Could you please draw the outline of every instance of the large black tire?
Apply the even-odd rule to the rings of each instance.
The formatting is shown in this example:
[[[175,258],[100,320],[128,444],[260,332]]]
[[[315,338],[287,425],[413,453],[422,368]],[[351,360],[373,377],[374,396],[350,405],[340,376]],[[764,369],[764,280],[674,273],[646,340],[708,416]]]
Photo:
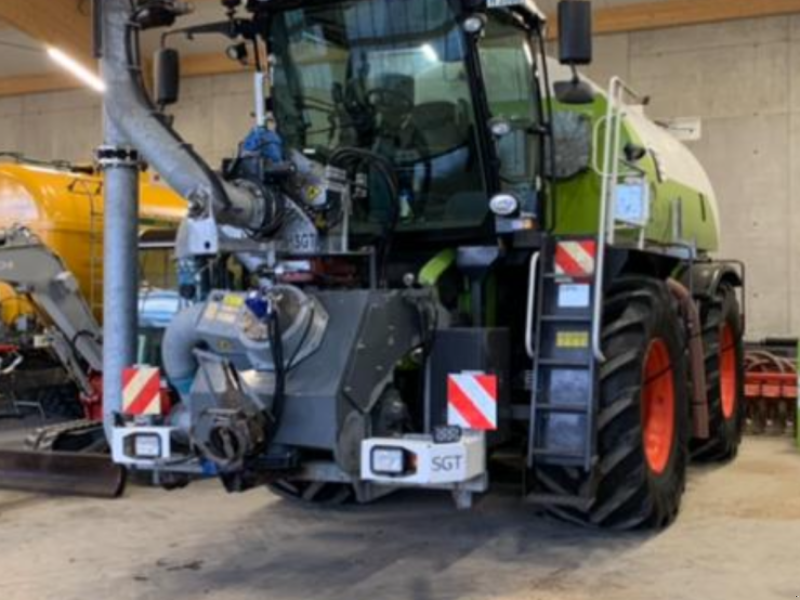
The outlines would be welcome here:
[[[723,283],[714,299],[702,304],[702,324],[706,371],[710,437],[706,440],[692,440],[692,454],[694,459],[702,462],[728,461],[736,457],[742,438],[746,414],[744,395],[744,362],[743,331],[741,313],[735,289]]]
[[[85,415],[78,390],[73,386],[61,386],[57,387],[44,388],[37,396],[36,401],[47,418],[63,420],[73,420],[82,418]]]
[[[353,503],[355,499],[355,491],[352,485],[341,483],[297,481],[280,480],[267,485],[268,489],[273,493],[286,500],[304,505],[327,507],[340,506]]]
[[[541,465],[535,472],[543,492],[561,495],[589,495],[594,487],[594,499],[587,510],[552,506],[548,510],[558,517],[581,524],[613,529],[662,528],[670,524],[677,515],[684,490],[688,455],[689,403],[686,386],[685,336],[672,296],[664,283],[650,278],[630,277],[618,281],[608,293],[604,308],[603,351],[607,360],[599,369],[600,393],[597,426],[598,463],[593,474],[587,474],[583,470]],[[657,410],[673,424],[659,439],[668,441],[661,445],[660,461],[653,467],[654,460],[645,448],[645,434],[654,430],[643,425]],[[655,392],[654,384],[666,386],[673,402],[662,403],[663,392]],[[653,373],[654,353],[662,358],[660,366]]]

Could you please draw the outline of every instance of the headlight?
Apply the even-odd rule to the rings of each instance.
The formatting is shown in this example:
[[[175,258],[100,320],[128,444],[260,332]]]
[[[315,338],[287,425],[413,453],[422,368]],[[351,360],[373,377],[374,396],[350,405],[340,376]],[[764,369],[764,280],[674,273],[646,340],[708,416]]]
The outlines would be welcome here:
[[[509,135],[513,132],[513,126],[511,122],[505,119],[496,119],[491,122],[490,127],[491,133],[497,138],[501,138],[505,137]]]
[[[406,471],[406,458],[405,451],[401,448],[379,447],[374,447],[371,453],[371,470],[374,474],[394,476],[403,475]]]
[[[505,193],[494,196],[490,201],[490,210],[496,215],[502,217],[509,217],[515,214],[519,210],[520,206],[519,200],[514,195]]]
[[[479,33],[483,30],[486,25],[487,21],[485,16],[481,14],[476,14],[470,16],[465,19],[463,23],[463,27],[466,32],[470,34],[475,34]]]
[[[134,436],[134,454],[135,458],[153,459],[162,457],[160,436],[155,435],[142,434]]]

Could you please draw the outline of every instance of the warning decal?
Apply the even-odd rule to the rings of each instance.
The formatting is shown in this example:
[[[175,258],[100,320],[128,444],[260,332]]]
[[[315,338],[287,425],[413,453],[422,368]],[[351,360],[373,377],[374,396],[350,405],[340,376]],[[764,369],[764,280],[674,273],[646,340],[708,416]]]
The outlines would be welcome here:
[[[556,247],[555,266],[556,275],[562,275],[574,278],[587,278],[593,275],[595,270],[596,240],[584,240],[582,241],[569,241],[559,242]]]
[[[448,381],[448,424],[479,431],[489,431],[497,429],[497,413],[498,381],[496,376],[476,373],[449,374]]]
[[[123,413],[131,416],[148,415],[157,415],[161,413],[161,384],[160,369],[151,367],[126,368],[123,373]]]

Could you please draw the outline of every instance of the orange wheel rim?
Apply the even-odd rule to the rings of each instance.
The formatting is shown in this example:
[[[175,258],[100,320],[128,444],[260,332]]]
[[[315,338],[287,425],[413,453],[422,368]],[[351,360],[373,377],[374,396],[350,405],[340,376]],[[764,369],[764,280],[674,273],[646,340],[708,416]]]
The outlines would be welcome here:
[[[642,392],[643,441],[646,460],[651,471],[660,475],[665,471],[671,455],[675,428],[675,393],[673,372],[668,347],[662,339],[655,339],[650,344],[645,357],[643,373],[644,382]]]
[[[722,409],[723,415],[726,420],[730,420],[734,415],[736,407],[737,372],[736,363],[736,352],[735,339],[733,329],[730,324],[725,324],[721,330],[720,341],[720,392]]]

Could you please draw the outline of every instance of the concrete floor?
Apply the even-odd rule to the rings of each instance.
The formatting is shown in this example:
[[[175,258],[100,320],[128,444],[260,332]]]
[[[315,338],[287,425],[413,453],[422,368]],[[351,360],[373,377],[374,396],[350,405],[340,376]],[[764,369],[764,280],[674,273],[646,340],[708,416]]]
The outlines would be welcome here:
[[[302,509],[258,490],[242,496],[228,496],[212,481],[178,492],[166,493],[156,489],[135,488],[121,501],[105,501],[36,497],[0,491],[0,597],[4,600],[49,600],[125,599],[194,600],[199,598],[308,600],[313,599],[431,599],[632,600],[794,599],[800,596],[800,456],[785,439],[750,439],[737,463],[726,468],[693,469],[683,513],[676,525],[661,535],[593,533],[536,516],[511,495],[495,494],[484,499],[472,512],[456,513],[445,496],[407,492],[373,506],[332,511]]]

